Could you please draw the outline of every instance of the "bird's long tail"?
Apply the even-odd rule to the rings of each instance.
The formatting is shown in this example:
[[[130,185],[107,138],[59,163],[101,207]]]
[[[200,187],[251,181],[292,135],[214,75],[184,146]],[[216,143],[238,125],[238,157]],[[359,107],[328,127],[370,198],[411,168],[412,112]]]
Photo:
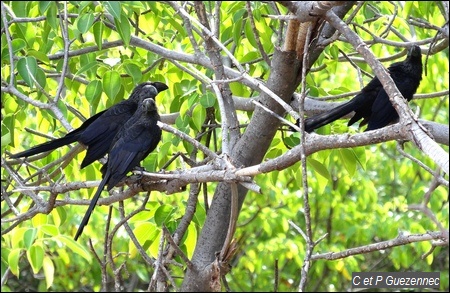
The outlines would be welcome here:
[[[27,157],[35,155],[41,153],[53,150],[66,145],[76,142],[80,137],[85,129],[93,122],[105,112],[105,110],[96,114],[88,119],[78,128],[68,133],[63,137],[43,143],[34,147],[19,153],[11,155],[10,158],[14,158]]]
[[[108,181],[110,176],[108,171],[107,172],[100,183],[96,192],[90,203],[90,204],[82,220],[75,236],[74,239],[76,241],[82,233],[84,228],[88,223],[92,212],[95,207],[98,200],[103,189]]]
[[[71,135],[71,133],[70,133],[65,136],[61,138],[50,141],[44,143],[31,148],[22,152],[15,154],[13,154],[9,157],[14,158],[27,157],[35,155],[41,153],[54,150],[62,146],[70,144],[77,141],[78,137],[78,135]]]
[[[355,110],[354,108],[355,106],[352,100],[351,100],[329,111],[310,117],[305,120],[305,131],[309,133],[316,129],[328,124],[350,113]]]

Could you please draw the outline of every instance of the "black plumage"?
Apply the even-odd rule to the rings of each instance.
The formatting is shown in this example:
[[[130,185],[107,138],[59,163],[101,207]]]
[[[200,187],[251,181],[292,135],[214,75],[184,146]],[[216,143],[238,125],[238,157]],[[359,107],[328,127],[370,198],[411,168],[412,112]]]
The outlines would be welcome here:
[[[87,152],[81,164],[82,168],[103,157],[108,151],[112,141],[119,130],[135,112],[140,102],[149,97],[149,87],[156,89],[158,93],[169,88],[166,84],[159,82],[144,82],[135,87],[129,98],[107,109],[96,114],[88,119],[78,128],[66,134],[64,137],[44,143],[22,152],[9,156],[12,158],[26,157],[53,150],[62,146],[70,144],[77,141],[87,147]]]
[[[104,187],[109,191],[123,179],[127,173],[140,164],[140,161],[144,159],[151,152],[155,149],[161,138],[161,129],[156,125],[160,118],[155,103],[154,98],[147,98],[140,104],[138,109],[135,113],[125,124],[115,137],[108,153],[108,161],[103,170],[103,178],[78,229],[74,239],[77,240],[87,223]],[[155,87],[153,93],[155,97],[158,92]],[[151,86],[147,89],[152,91]]]
[[[363,118],[359,126],[368,125],[365,131],[378,129],[397,121],[399,117],[395,109],[392,105],[387,94],[378,78],[374,77],[362,90],[359,94],[349,101],[327,112],[305,119],[305,132],[311,132],[316,129],[332,122],[354,111],[355,113],[348,123],[348,127]],[[388,71],[400,92],[407,101],[411,100],[419,85],[422,77],[422,69],[421,52],[420,47],[414,45],[408,51],[407,57],[404,61],[391,64]]]

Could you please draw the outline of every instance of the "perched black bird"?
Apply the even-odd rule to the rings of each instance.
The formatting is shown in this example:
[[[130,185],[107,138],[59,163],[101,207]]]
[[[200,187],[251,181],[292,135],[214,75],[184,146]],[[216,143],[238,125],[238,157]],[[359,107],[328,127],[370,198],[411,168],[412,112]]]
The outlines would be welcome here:
[[[349,101],[327,112],[305,119],[305,132],[311,132],[316,129],[332,122],[354,111],[355,113],[348,123],[348,127],[363,117],[363,121],[359,124],[362,126],[368,123],[368,127],[365,131],[378,129],[386,126],[389,124],[397,121],[399,117],[395,109],[392,105],[387,94],[378,78],[374,77],[362,90],[359,94]],[[391,64],[388,71],[400,92],[407,101],[411,100],[419,85],[422,77],[422,69],[421,52],[420,47],[414,45],[408,51],[407,57],[404,61]]]
[[[87,152],[81,164],[81,169],[106,155],[109,149],[112,141],[119,130],[136,111],[139,103],[145,99],[150,97],[154,99],[157,93],[168,89],[166,84],[159,82],[145,82],[140,84],[134,89],[129,98],[107,109],[96,114],[88,119],[78,128],[66,134],[64,137],[41,144],[30,149],[16,154],[11,155],[11,158],[28,157],[40,153],[53,150],[62,146],[70,144],[77,141],[87,147]],[[153,93],[156,88],[156,94]]]
[[[140,104],[138,109],[132,117],[128,120],[115,137],[108,153],[108,161],[103,170],[103,178],[76,233],[74,239],[77,240],[86,225],[104,187],[107,185],[108,192],[123,179],[127,173],[140,164],[140,161],[147,157],[149,153],[155,149],[161,138],[161,129],[156,125],[160,118],[153,98],[147,98]],[[158,92],[156,88],[149,86],[148,89],[156,96]]]

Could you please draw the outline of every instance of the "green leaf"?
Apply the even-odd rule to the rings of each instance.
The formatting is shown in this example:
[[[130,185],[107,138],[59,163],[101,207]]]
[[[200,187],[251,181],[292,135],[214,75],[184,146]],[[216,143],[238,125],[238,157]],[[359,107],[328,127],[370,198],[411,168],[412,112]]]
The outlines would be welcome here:
[[[39,14],[41,15],[45,14],[45,13],[52,3],[54,1],[39,1],[38,4],[39,10]]]
[[[227,41],[232,37],[233,27],[234,26],[230,26],[226,28],[224,28],[226,29],[222,31],[220,35],[221,40],[219,40],[223,43]]]
[[[77,1],[78,10],[78,14],[81,15],[87,11],[91,10],[93,9],[87,9],[85,8],[92,4],[92,2],[90,1],[79,1],[78,3]],[[99,9],[102,7],[99,7],[98,12],[102,11]]]
[[[213,107],[215,104],[216,100],[215,95],[209,92],[205,93],[207,94],[201,96],[200,99],[200,104],[205,108]]]
[[[127,17],[123,14],[122,14],[120,18],[121,19],[115,19],[115,23],[117,30],[123,41],[126,48],[129,45],[131,37],[131,26]]]
[[[59,229],[54,225],[49,224],[45,224],[40,227],[40,231],[41,231],[47,235],[51,236],[55,236],[59,235]]]
[[[53,219],[53,222],[57,228],[58,227],[61,226],[65,221],[67,218],[67,213],[65,209],[65,208],[60,206],[53,210],[51,214]]]
[[[20,268],[19,267],[20,254],[22,250],[23,249],[17,248],[11,250],[8,256],[8,264],[11,271],[15,276],[19,277]]]
[[[339,50],[338,46],[334,45],[331,45],[329,48],[329,52],[332,56],[334,61],[335,60],[338,60],[339,54]]]
[[[34,274],[38,274],[43,265],[44,254],[44,250],[43,249],[40,245],[36,244],[33,244],[27,251],[27,258],[32,268]]]
[[[140,82],[142,78],[142,73],[140,67],[135,64],[128,62],[127,61],[124,65],[124,67],[127,73],[128,74],[132,77],[134,85]]]
[[[174,27],[176,32],[183,34],[181,35],[185,35],[185,31],[186,31],[182,25],[178,22],[176,18],[169,18],[168,20],[170,24]]]
[[[82,14],[80,18],[78,19],[77,26],[78,31],[83,34],[89,31],[89,30],[92,26],[94,22],[95,18],[94,14],[91,12],[87,12],[89,13]]]
[[[311,158],[312,157],[308,157],[307,161],[310,166],[319,174],[325,178],[329,180],[331,180],[331,177],[327,169],[323,164],[316,160]]]
[[[119,1],[105,1],[104,5],[106,9],[114,18],[115,19],[120,21],[121,9],[121,5]]]
[[[242,57],[240,61],[243,63],[244,63],[256,60],[259,56],[259,55],[256,51],[253,51],[249,52]]]
[[[26,46],[26,42],[24,40],[20,39],[13,39],[11,43],[13,51],[13,53],[16,53],[21,50],[25,48]]]
[[[104,26],[103,22],[99,21],[94,24],[93,29],[94,38],[98,48],[100,51],[102,48],[103,38],[103,34]]]
[[[37,234],[37,229],[35,228],[29,228],[24,234],[24,244],[26,249],[29,249],[32,245],[33,244]]]
[[[43,262],[43,269],[46,282],[46,288],[48,289],[53,284],[55,273],[55,268],[53,263],[50,257],[49,256],[45,256]]]
[[[11,136],[11,132],[7,131],[9,132],[7,132],[3,134],[2,132],[1,139],[1,147],[2,149],[6,146],[10,144],[12,140]]]
[[[92,112],[95,114],[102,94],[102,82],[98,80],[94,80],[90,82],[86,88],[85,94],[86,98],[90,103]]]
[[[33,227],[40,227],[41,225],[49,223],[48,222],[48,215],[44,214],[37,214],[32,218],[31,222],[33,225]]]
[[[13,55],[19,51],[25,48],[27,44],[26,43],[24,40],[20,39],[15,39],[11,41],[12,47]],[[1,58],[6,61],[4,62],[9,62],[10,54],[9,48],[6,46],[5,45],[2,49],[2,53]]]
[[[158,206],[160,205],[159,202],[153,201],[149,201],[146,206],[146,210],[140,212],[130,219],[129,222],[131,225],[132,223],[145,222],[152,221],[153,217],[154,219],[154,214]]]
[[[88,263],[92,263],[92,258],[90,252],[85,249],[82,245],[75,241],[71,238],[67,236],[61,234],[57,236],[53,238],[53,239],[61,241],[68,248],[75,254],[80,256],[84,258]]]
[[[16,18],[17,17],[27,17],[28,15],[28,10],[29,10],[26,4],[27,1],[12,1],[10,5],[11,5],[12,10],[14,13]]]
[[[341,159],[341,160],[350,176],[353,176],[355,173],[356,169],[356,165],[357,161],[355,157],[354,153],[351,149],[347,149],[343,148],[345,149],[339,149],[338,152]]]
[[[24,235],[26,231],[28,231],[29,228],[23,227],[21,227],[17,229],[16,228],[13,234],[11,236],[11,247],[18,248],[23,248],[25,247],[24,242]]]
[[[231,12],[232,14],[233,19],[233,23],[237,23],[240,20],[244,19],[244,15],[248,13],[247,12],[245,8],[243,8],[243,6],[242,2],[238,4],[236,4],[237,11],[233,12]],[[239,26],[240,28],[240,25]]]
[[[81,68],[74,74],[78,76],[85,72],[95,68],[99,65],[98,64],[96,61],[91,61],[93,62],[90,62],[81,67]]]
[[[158,257],[159,249],[159,241],[153,241],[150,245],[149,249],[148,249],[151,256],[156,259]],[[159,229],[155,231],[154,239],[160,239],[162,231]]]
[[[120,90],[121,78],[119,73],[115,71],[111,70],[111,71],[106,72],[103,77],[103,90],[111,101],[113,101],[116,97]]]
[[[412,1],[406,1],[404,4],[404,9],[402,10],[403,14],[403,18],[408,19],[411,13],[412,8],[414,8],[414,2]]]
[[[47,7],[47,11],[46,16],[47,18],[45,22],[47,24],[54,30],[57,31],[59,27],[59,21],[57,16],[59,15],[57,5],[54,1],[50,1],[50,5],[51,6]]]
[[[32,77],[36,76],[38,66],[37,63],[36,59],[33,57],[22,57],[17,63],[17,69],[19,74],[28,85],[32,88],[34,84],[33,78]]]
[[[46,54],[40,51],[32,50],[28,50],[27,54],[28,56],[32,56],[36,58],[36,59],[45,63],[51,62],[50,61],[50,60]]]
[[[192,126],[198,131],[200,131],[201,130],[206,117],[206,113],[205,108],[204,108],[199,104],[197,104],[193,110],[192,112],[191,125]]]
[[[292,148],[300,144],[300,138],[298,133],[294,133],[294,134],[287,136],[283,139],[285,145],[291,148]]]
[[[156,227],[154,223],[148,222],[143,222],[138,224],[137,224],[135,229],[133,229],[133,232],[140,245],[145,249],[143,250],[147,250],[148,248],[155,239],[157,234],[159,233],[159,229]],[[132,241],[131,242],[130,240],[128,249],[130,256],[130,258],[134,258],[138,253],[138,251],[136,247]]]
[[[41,87],[44,88],[46,87],[46,76],[44,72],[41,68],[38,68],[36,74],[36,80]]]
[[[245,33],[246,37],[251,45],[256,49],[258,49],[258,47],[257,43],[256,38],[253,31],[251,27],[251,25],[249,21],[247,21],[245,25]]]
[[[233,37],[234,43],[238,44],[240,41],[241,36],[242,32],[242,19],[240,19],[234,24]]]
[[[156,210],[155,215],[155,222],[158,227],[162,226],[167,221],[169,220],[171,215],[175,208],[169,205],[162,205]]]
[[[143,165],[147,171],[151,172],[155,172],[157,171],[158,163],[158,154],[155,150],[155,152],[153,152],[146,157],[144,162]]]

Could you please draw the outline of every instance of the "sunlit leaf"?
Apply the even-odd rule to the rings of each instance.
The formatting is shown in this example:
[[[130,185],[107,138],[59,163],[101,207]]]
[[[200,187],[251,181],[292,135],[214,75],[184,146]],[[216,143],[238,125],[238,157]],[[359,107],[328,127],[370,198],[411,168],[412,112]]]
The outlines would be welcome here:
[[[159,227],[165,223],[170,217],[170,216],[174,210],[174,207],[167,205],[162,205],[156,210],[155,215],[155,222],[158,227]]]
[[[36,60],[34,57],[25,57],[18,60],[17,64],[17,68],[20,75],[29,86],[32,87],[34,86],[34,76],[36,75],[38,67]]]
[[[132,77],[135,84],[137,84],[141,81],[142,77],[142,73],[140,68],[135,64],[129,62],[125,64],[125,69],[128,74]]]
[[[90,102],[92,109],[93,112],[97,112],[97,108],[99,103],[102,92],[103,91],[102,82],[98,80],[94,80],[90,82],[86,88],[86,92],[85,93],[86,99]]]
[[[83,14],[82,14],[77,23],[77,29],[83,34],[89,31],[92,26],[94,22],[95,18],[94,14],[90,12],[87,13]]]
[[[14,275],[18,277],[19,275],[20,270],[19,265],[20,256],[22,249],[17,248],[11,250],[8,256],[8,264],[11,271]]]
[[[55,275],[55,268],[53,263],[50,257],[46,256],[44,256],[43,263],[43,269],[46,282],[46,288],[48,289],[53,284]]]
[[[144,250],[147,250],[150,245],[155,241],[159,229],[155,226],[155,224],[148,222],[142,222],[144,223],[137,224],[133,232],[136,237],[137,240]],[[128,250],[129,248],[130,257],[135,257],[138,253],[137,247],[136,247],[132,241],[131,242],[130,240]]]
[[[45,233],[46,235],[51,236],[55,236],[59,234],[59,232],[58,228],[53,225],[47,224],[43,225],[42,225],[39,230]]]
[[[93,32],[95,41],[100,51],[102,49],[103,39],[103,34],[104,26],[103,22],[95,22],[93,26]]]
[[[85,246],[75,241],[70,237],[63,235],[59,235],[55,237],[54,238],[54,239],[62,242],[69,249],[74,253],[84,258],[88,263],[92,263],[92,257],[90,253],[86,250]]]
[[[121,3],[118,1],[105,1],[103,5],[104,5],[107,11],[113,16],[115,20],[119,20],[120,22],[121,12]]]
[[[122,14],[119,19],[115,19],[115,23],[120,36],[123,41],[125,46],[128,46],[130,42],[131,36],[131,26],[129,21],[127,17],[123,14]]]
[[[120,90],[120,85],[121,81],[120,74],[117,72],[112,70],[106,72],[103,77],[103,81],[102,86],[103,86],[103,90],[106,94],[110,100],[114,100],[119,92]]]
[[[321,163],[318,161],[311,158],[308,158],[308,164],[319,174],[330,181],[331,177],[329,173],[327,168]]]
[[[41,245],[33,244],[27,251],[27,258],[32,268],[34,274],[36,274],[39,272],[43,265],[44,253],[44,251]]]

